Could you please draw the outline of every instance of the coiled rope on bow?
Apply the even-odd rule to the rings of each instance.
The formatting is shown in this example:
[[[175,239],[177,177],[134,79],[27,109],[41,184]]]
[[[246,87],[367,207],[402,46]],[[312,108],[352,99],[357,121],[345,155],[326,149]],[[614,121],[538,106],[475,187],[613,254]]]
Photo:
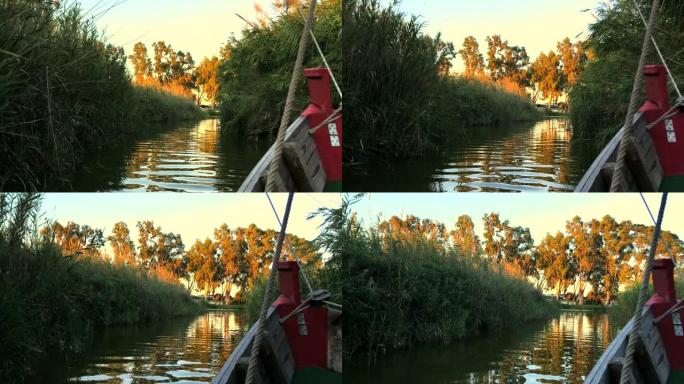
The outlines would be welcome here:
[[[272,287],[274,283],[278,264],[282,250],[291,208],[294,192],[289,192],[288,197],[280,231],[277,241],[274,255],[262,302],[260,314],[258,322],[256,335],[252,346],[246,380],[246,384],[262,384],[256,382],[256,371],[258,367],[259,361],[260,350],[266,326],[266,317],[270,302]]]
[[[639,97],[644,81],[643,69],[652,50],[653,31],[660,6],[660,0],[653,0],[650,17],[646,30],[637,72],[634,81],[627,115],[625,121],[625,134],[622,139],[619,147],[618,156],[611,183],[610,192],[617,192],[628,191],[626,176],[627,168],[627,158],[634,135],[634,117],[639,107]]]
[[[662,197],[659,211],[651,243],[639,293],[639,296],[633,319],[634,321],[630,334],[620,379],[620,384],[625,384],[636,383],[634,372],[634,355],[641,326],[642,318],[643,308],[647,300],[648,290],[656,252],[661,232],[663,218],[668,196],[668,193],[664,193]]]
[[[309,13],[306,19],[303,32],[300,41],[294,68],[289,87],[284,111],[281,120],[274,151],[273,157],[270,164],[266,188],[267,192],[276,190],[276,180],[279,170],[284,144],[286,131],[290,123],[291,115],[294,108],[295,94],[297,87],[303,76],[303,66],[304,58],[310,39],[310,32],[312,28],[316,4],[316,0],[311,0],[309,8]]]

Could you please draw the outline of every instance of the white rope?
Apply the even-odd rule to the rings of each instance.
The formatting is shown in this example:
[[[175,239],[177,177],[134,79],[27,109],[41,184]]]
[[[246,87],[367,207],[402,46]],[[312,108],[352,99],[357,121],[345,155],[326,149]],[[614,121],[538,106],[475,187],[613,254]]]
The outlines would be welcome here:
[[[329,73],[335,87],[339,96],[341,102],[343,99],[342,92],[340,87],[327,60],[325,55],[322,50],[312,29],[311,28],[310,33],[313,42],[316,47],[319,54],[325,66]],[[298,5],[297,9],[302,19],[304,19],[304,15],[300,7]]]
[[[339,107],[339,108],[334,111],[320,123],[315,127],[310,129],[309,128],[309,132],[312,136],[315,133],[322,127],[333,121],[339,117],[342,110],[342,106]]]
[[[662,63],[665,67],[668,74],[671,82],[678,95],[678,98],[681,100],[683,96],[674,77],[672,72],[669,67],[656,41],[654,36],[651,36],[652,42],[659,56]],[[648,26],[647,22],[641,10],[637,0],[633,0],[634,4],[645,27],[649,27]]]
[[[650,130],[657,125],[663,121],[671,118],[675,116],[679,113],[679,108],[680,106],[684,106],[684,99],[679,99],[674,106],[671,107],[668,111],[663,114],[655,121],[646,126],[647,130]]]
[[[293,257],[297,263],[300,269],[300,271],[304,279],[310,294],[312,294],[313,290],[309,280],[303,267],[299,259],[295,253],[291,243],[289,243],[288,248],[290,249],[290,253]],[[274,214],[279,225],[282,227],[282,224],[280,218],[268,192],[266,192],[266,196],[268,200]]]

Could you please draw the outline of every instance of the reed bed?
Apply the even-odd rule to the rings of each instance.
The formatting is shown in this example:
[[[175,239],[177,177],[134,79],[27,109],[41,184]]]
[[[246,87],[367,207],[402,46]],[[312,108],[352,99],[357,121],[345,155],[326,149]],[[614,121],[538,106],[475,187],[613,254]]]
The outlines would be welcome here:
[[[391,351],[423,343],[448,344],[468,336],[510,328],[529,321],[546,318],[557,312],[558,306],[544,298],[541,292],[525,281],[505,275],[483,263],[476,264],[459,256],[459,249],[444,252],[437,249],[432,240],[417,238],[390,244],[382,240],[374,230],[365,230],[355,223],[352,215],[345,236],[347,240],[342,253],[344,262],[342,266],[344,304],[346,308],[344,345],[345,357],[365,360],[372,365],[379,356]]]
[[[218,96],[223,132],[247,136],[255,140],[273,140],[278,130],[284,106],[304,23],[298,12],[291,8],[288,13],[284,13],[267,22],[252,24],[242,31],[242,36],[232,38],[226,43],[231,56],[222,63],[219,72],[220,87]],[[321,0],[317,6],[313,27],[314,33],[338,82],[342,83],[341,68],[341,33],[342,29],[341,0]],[[306,83],[302,81],[297,91],[295,105],[295,114],[303,111],[309,101]],[[304,68],[324,67],[323,62],[312,42],[304,60]],[[341,102],[333,88],[335,102]],[[303,13],[308,15],[308,8],[304,8]]]
[[[40,200],[38,195],[0,195],[0,306],[2,315],[0,321],[0,382],[10,382],[31,376],[31,366],[46,351],[60,351],[67,354],[81,352],[97,329],[110,325],[162,320],[174,316],[194,314],[202,310],[201,304],[195,302],[185,289],[177,285],[164,282],[148,275],[142,270],[126,266],[115,266],[98,259],[76,256],[65,257],[54,244],[37,234],[35,222]]]
[[[185,107],[179,115],[176,107],[181,101],[164,95],[134,88],[125,65],[126,57],[122,49],[106,43],[91,20],[86,18],[76,1],[64,1],[58,10],[52,2],[28,0],[0,0],[0,139],[0,164],[4,165],[0,177],[0,190],[38,190],[69,189],[69,177],[78,164],[84,149],[105,148],[125,134],[143,129],[149,113],[171,120],[185,117]],[[201,113],[197,107],[196,117]]]
[[[345,160],[349,163],[367,161],[374,158],[402,158],[421,155],[428,151],[435,151],[446,136],[467,135],[467,131],[479,125],[505,123],[520,120],[531,120],[542,117],[527,98],[486,83],[447,75],[442,70],[439,59],[446,42],[439,36],[432,37],[423,33],[423,23],[415,16],[408,17],[397,8],[398,1],[388,5],[376,0],[352,0],[345,3],[344,14],[343,53],[343,77],[348,80],[344,88],[346,109],[354,112],[344,115],[347,132],[345,139]]]

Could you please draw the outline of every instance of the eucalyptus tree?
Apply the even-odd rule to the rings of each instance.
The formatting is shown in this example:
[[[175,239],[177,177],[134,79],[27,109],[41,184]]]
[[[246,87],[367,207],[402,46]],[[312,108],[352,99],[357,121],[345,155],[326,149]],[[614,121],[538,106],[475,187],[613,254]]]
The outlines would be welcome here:
[[[102,230],[90,227],[89,225],[80,225],[74,222],[69,221],[66,225],[62,225],[57,221],[54,222],[41,230],[41,234],[58,246],[61,250],[62,254],[66,256],[73,256],[82,255],[100,257],[100,248],[104,246],[105,242]]]
[[[484,76],[484,58],[480,51],[478,42],[474,36],[467,36],[464,41],[462,49],[458,51],[462,58],[465,68],[464,76],[474,78],[479,78]]]
[[[223,269],[222,265],[219,261],[217,252],[218,248],[218,244],[207,237],[204,241],[196,240],[192,247],[187,251],[188,261],[188,271],[193,281],[197,284],[197,288],[204,291],[206,298],[219,286],[222,279]],[[192,282],[189,286],[189,290],[192,291],[193,287]]]
[[[561,293],[565,293],[567,287],[570,283],[571,267],[567,256],[568,252],[568,248],[569,238],[559,231],[554,235],[548,234],[541,242],[538,247],[538,252],[537,267],[542,273],[548,288],[556,288],[556,298],[560,299]]]
[[[467,215],[462,215],[457,218],[456,225],[456,229],[450,232],[451,238],[455,246],[459,248],[463,255],[467,258],[472,260],[478,256],[481,250],[481,247],[479,238],[475,232],[473,220]]]
[[[111,235],[106,239],[109,241],[114,253],[113,258],[113,263],[117,265],[121,265],[125,264],[130,265],[136,265],[136,254],[134,242],[130,239],[130,232],[125,222],[119,222],[114,225]]]

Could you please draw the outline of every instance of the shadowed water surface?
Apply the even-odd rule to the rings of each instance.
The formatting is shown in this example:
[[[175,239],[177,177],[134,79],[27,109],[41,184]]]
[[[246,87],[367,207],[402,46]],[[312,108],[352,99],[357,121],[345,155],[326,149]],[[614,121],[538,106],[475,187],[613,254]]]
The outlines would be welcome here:
[[[457,137],[442,144],[443,153],[439,155],[425,156],[417,159],[388,163],[376,160],[362,167],[345,167],[345,191],[395,191],[418,192],[429,191],[452,192],[512,192],[535,191],[572,191],[598,153],[590,142],[572,142],[572,131],[570,121],[566,118],[554,118],[534,123],[514,124],[496,127],[480,127],[468,128],[467,138]]]
[[[183,123],[145,128],[147,133],[139,137],[125,139],[119,146],[103,149],[89,153],[85,157],[84,165],[73,181],[75,191],[172,191],[197,192],[217,192],[236,191],[268,148],[268,143],[258,144],[229,135],[221,135],[219,119],[207,119],[196,123]]]
[[[101,383],[199,383],[210,382],[222,366],[247,330],[247,319],[240,311],[212,311],[193,318],[180,318],[158,323],[110,328],[99,333],[94,342],[82,355],[65,361],[63,356],[50,356],[40,367],[40,374],[34,383],[55,383],[78,382]]]
[[[563,311],[556,317],[547,321],[520,327],[495,335],[473,337],[450,346],[420,347],[411,350],[394,353],[381,359],[375,367],[369,368],[357,365],[346,364],[345,381],[362,384],[423,383],[427,384],[474,383],[582,383],[584,378],[617,333],[618,328],[605,313],[595,312]]]

